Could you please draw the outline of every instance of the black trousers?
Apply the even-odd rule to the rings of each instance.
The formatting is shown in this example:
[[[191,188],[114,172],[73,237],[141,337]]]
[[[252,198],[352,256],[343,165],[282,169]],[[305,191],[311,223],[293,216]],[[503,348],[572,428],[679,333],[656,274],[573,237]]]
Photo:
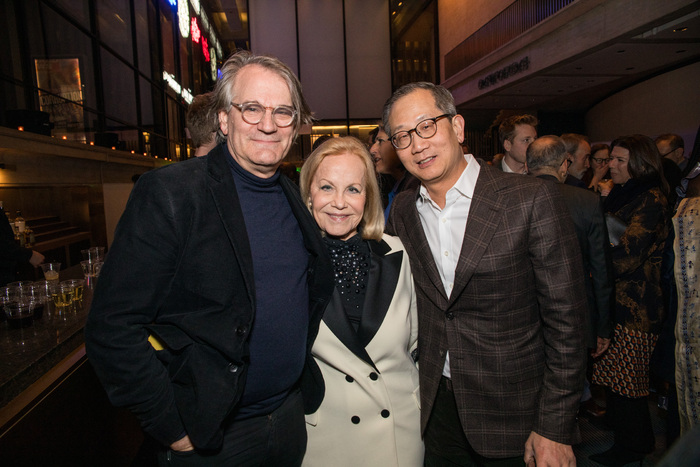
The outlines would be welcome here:
[[[305,453],[307,440],[303,404],[300,392],[297,388],[290,394],[281,406],[270,414],[234,422],[228,427],[224,434],[224,441],[221,450],[214,452],[191,451],[182,453],[168,449],[159,452],[158,461],[161,467],[231,466],[244,467],[295,467],[300,465]]]
[[[424,466],[429,467],[470,466],[477,467],[520,467],[524,466],[523,456],[496,459],[483,457],[474,450],[465,436],[463,428],[459,419],[456,402],[451,387],[451,381],[442,376],[437,395],[425,433],[424,439],[426,452]],[[523,455],[525,447],[523,443]]]
[[[615,443],[619,446],[635,452],[647,454],[653,452],[655,447],[655,439],[652,426],[647,397],[631,398],[619,395],[606,388],[606,398],[607,410],[606,415],[608,422],[613,428]]]

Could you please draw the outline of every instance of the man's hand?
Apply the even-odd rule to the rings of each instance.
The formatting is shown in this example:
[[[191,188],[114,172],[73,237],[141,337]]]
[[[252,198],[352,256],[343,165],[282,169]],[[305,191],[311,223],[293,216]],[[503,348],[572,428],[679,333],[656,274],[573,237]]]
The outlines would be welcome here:
[[[527,467],[535,466],[539,467],[554,466],[567,466],[576,467],[576,460],[571,446],[555,442],[544,437],[532,431],[525,444],[525,448],[524,461]]]
[[[194,447],[191,442],[189,436],[185,435],[184,437],[176,441],[170,445],[170,449],[174,451],[179,451],[181,452],[194,450]]]
[[[610,344],[611,340],[610,338],[597,337],[597,344],[596,349],[591,352],[591,358],[597,358],[603,354],[608,348]]]

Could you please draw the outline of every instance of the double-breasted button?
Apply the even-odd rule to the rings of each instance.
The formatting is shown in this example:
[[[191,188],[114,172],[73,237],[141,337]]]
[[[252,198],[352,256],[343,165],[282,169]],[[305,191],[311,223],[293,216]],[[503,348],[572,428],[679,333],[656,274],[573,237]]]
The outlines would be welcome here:
[[[235,331],[237,335],[242,336],[240,335],[244,335],[247,331],[247,329],[248,329],[246,325],[240,325],[242,326],[238,326]]]
[[[370,379],[374,381],[375,381],[379,378],[378,377],[377,373],[373,372],[369,374]]]
[[[360,417],[358,416],[352,416],[351,418],[351,422],[354,424],[359,424],[360,422]]]
[[[383,418],[387,418],[391,415],[390,414],[389,410],[385,409],[381,411],[381,415]]]
[[[232,363],[228,365],[228,368],[229,372],[234,373],[235,373],[238,371],[239,367],[236,365]]]
[[[354,378],[350,377],[352,376],[347,375],[346,374],[345,379],[348,383],[350,383],[354,382]]]
[[[448,320],[450,320],[454,319],[454,313],[450,311],[449,313],[448,311],[445,315]]]

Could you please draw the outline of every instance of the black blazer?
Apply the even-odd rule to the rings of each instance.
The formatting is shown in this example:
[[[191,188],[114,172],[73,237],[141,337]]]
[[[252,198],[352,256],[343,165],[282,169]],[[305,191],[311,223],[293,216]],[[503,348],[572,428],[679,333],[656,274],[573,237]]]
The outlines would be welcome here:
[[[172,443],[186,432],[197,448],[213,449],[221,446],[224,421],[242,396],[248,364],[248,342],[255,309],[255,291],[251,252],[234,181],[223,146],[219,146],[206,156],[175,164],[143,175],[135,186],[115,234],[115,238],[99,280],[85,330],[87,353],[113,404],[128,407],[139,419],[145,431],[165,445]],[[310,351],[325,306],[333,290],[333,270],[316,225],[292,182],[282,175],[281,184],[300,225],[309,255],[308,274],[310,321],[307,345],[307,366],[311,360]],[[149,335],[156,336],[165,348],[157,352],[148,340]]]

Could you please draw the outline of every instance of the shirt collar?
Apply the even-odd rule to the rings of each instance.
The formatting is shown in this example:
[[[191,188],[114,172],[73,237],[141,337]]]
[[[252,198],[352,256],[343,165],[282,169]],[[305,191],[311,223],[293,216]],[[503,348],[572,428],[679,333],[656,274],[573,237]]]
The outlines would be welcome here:
[[[473,197],[474,190],[480,170],[480,166],[472,154],[465,154],[464,157],[467,164],[461,175],[453,187],[448,190],[446,198],[450,199],[454,196],[460,195],[470,199]],[[430,202],[432,201],[426,188],[422,183],[419,192],[419,200],[425,202]]]

